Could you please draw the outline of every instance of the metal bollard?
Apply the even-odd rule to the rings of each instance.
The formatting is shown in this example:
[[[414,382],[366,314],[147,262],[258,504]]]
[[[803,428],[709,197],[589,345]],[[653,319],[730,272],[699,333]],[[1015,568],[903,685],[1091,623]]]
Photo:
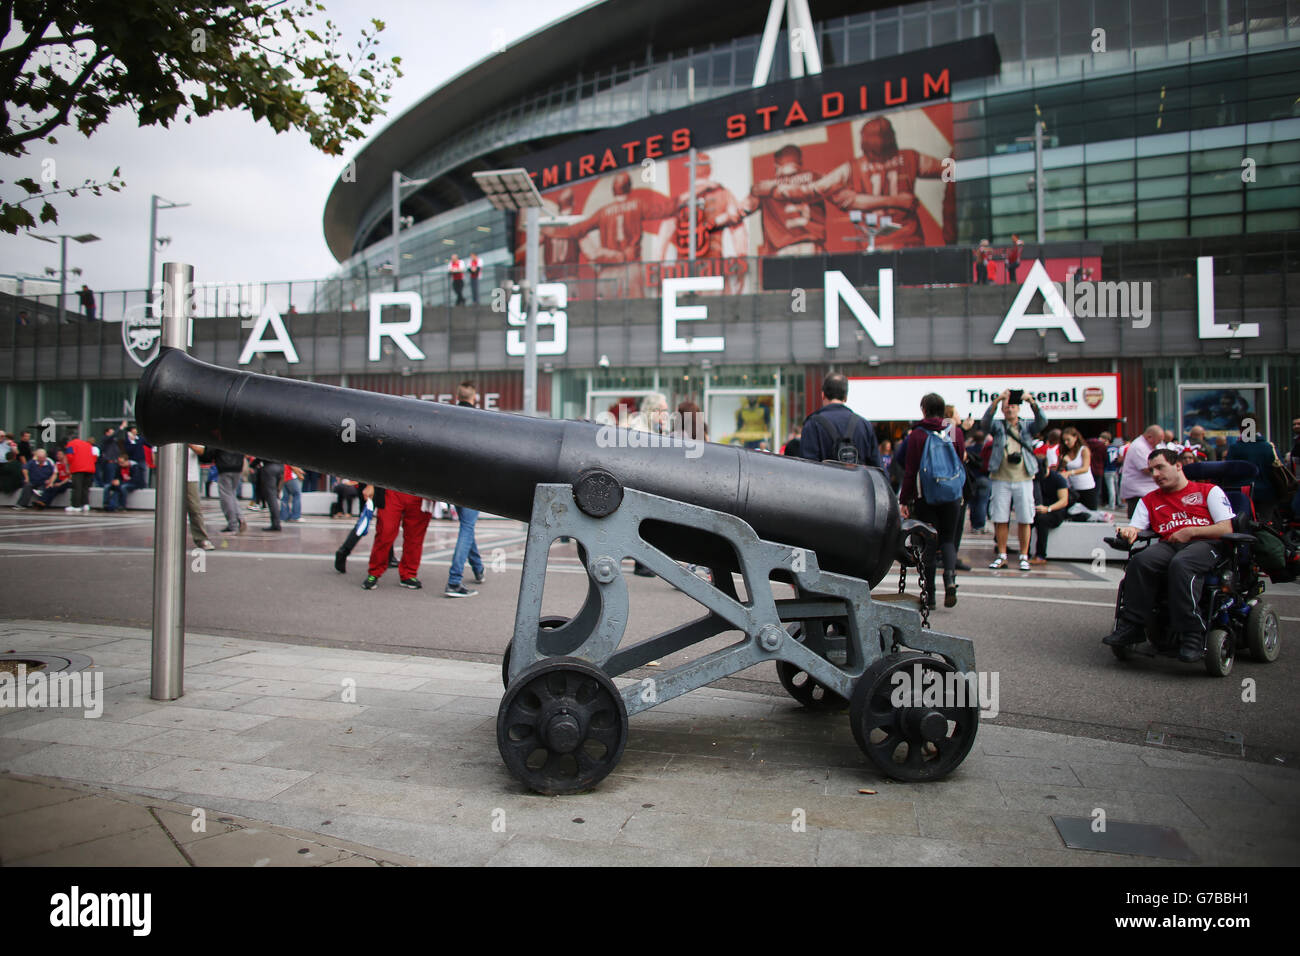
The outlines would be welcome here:
[[[183,442],[160,445],[156,497],[154,548],[153,629],[151,669],[151,698],[157,700],[175,700],[183,695],[185,586],[185,488],[188,447]],[[187,264],[163,263],[162,346],[185,350],[188,340],[188,301],[193,279],[193,267]]]

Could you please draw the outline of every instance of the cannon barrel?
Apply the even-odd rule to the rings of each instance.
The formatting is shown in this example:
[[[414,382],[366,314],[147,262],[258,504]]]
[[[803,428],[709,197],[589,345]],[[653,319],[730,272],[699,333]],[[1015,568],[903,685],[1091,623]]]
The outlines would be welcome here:
[[[763,538],[815,552],[821,568],[879,583],[889,571],[901,540],[898,504],[884,473],[877,468],[815,463],[710,442],[691,447],[636,447],[648,436],[585,422],[540,419],[231,370],[204,363],[179,350],[164,348],[140,379],[135,414],[150,443],[193,442],[256,455],[525,521],[530,519],[535,486],[541,483],[574,483],[591,468],[607,470],[626,487],[741,517]],[[699,533],[670,527],[644,537],[677,559],[705,564],[717,558],[698,547]]]

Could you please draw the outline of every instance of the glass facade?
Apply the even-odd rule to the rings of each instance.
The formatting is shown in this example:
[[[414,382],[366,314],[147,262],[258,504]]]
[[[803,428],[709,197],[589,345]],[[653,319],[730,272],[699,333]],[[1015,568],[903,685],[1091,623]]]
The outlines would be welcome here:
[[[1300,228],[1300,64],[1300,0],[931,0],[821,20],[815,26],[826,68],[860,63],[993,32],[1003,58],[999,76],[956,85],[953,97],[959,183],[959,243],[1018,234],[1031,239],[1035,229],[1031,135],[1036,114],[1045,121],[1045,239],[1141,240],[1267,232]],[[441,142],[406,174],[437,178],[504,147],[615,126],[688,105],[692,85],[696,103],[743,90],[751,82],[760,37],[756,34],[684,49],[648,51],[643,62],[601,65],[529,94]],[[480,201],[417,224],[403,244],[403,273],[443,270],[451,251],[467,254],[475,243],[487,264],[506,264],[503,218]],[[384,194],[368,209],[357,232],[359,253],[343,265],[342,275],[372,274],[392,254],[387,241],[389,202]],[[777,44],[771,81],[790,77],[785,34]],[[1243,160],[1252,160],[1253,182],[1243,181]],[[487,231],[464,236],[469,221]]]

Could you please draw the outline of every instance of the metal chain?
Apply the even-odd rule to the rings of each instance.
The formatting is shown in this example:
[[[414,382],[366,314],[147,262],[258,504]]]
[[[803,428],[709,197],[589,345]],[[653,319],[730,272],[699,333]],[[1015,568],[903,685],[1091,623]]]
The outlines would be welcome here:
[[[918,583],[920,591],[920,610],[922,621],[922,629],[929,629],[929,594],[923,567],[922,549],[913,544],[905,547],[906,554],[911,558],[918,570]],[[899,595],[905,594],[906,589],[906,565],[900,562]]]

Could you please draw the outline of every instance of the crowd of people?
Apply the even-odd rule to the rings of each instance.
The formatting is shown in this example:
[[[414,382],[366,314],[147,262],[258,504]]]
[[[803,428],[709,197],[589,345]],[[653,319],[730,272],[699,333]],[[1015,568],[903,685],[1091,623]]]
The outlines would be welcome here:
[[[1284,460],[1272,442],[1211,440],[1200,425],[1191,428],[1181,442],[1173,432],[1153,423],[1130,441],[1107,432],[1086,439],[1077,427],[1053,428],[1032,393],[1007,389],[992,401],[979,419],[961,419],[939,393],[923,396],[917,421],[900,440],[878,439],[874,425],[848,408],[848,380],[833,373],[823,381],[824,404],[793,431],[779,453],[813,460],[877,466],[887,472],[903,513],[935,527],[937,535],[923,554],[921,571],[930,607],[937,606],[936,574],[942,563],[945,607],[957,604],[957,572],[971,569],[958,555],[964,529],[993,535],[992,570],[1009,568],[1008,541],[1012,514],[1017,521],[1019,571],[1046,564],[1049,536],[1067,520],[1113,520],[1102,508],[1132,517],[1142,498],[1156,489],[1149,460],[1156,450],[1167,449],[1180,466],[1199,461],[1246,460],[1260,469],[1251,498],[1263,516],[1281,501],[1268,469]],[[478,593],[463,583],[467,563],[477,585],[484,582],[484,567],[474,539],[478,512],[341,477],[330,480],[298,466],[192,444],[187,451],[187,511],[195,546],[212,549],[200,507],[200,491],[217,485],[227,535],[248,530],[239,499],[245,481],[254,489],[249,509],[266,512],[269,532],[281,532],[283,522],[301,522],[303,489],[326,483],[336,497],[330,517],[356,522],[335,556],[335,569],[345,573],[347,556],[373,526],[375,533],[363,589],[374,590],[387,568],[397,567],[401,587],[422,588],[417,575],[428,521],[436,517],[458,517],[460,529],[444,595],[465,598]],[[69,513],[89,513],[89,488],[103,488],[103,511],[125,510],[130,492],[151,486],[155,455],[134,424],[124,420],[91,443],[73,431],[52,450],[36,446],[26,429],[13,437],[0,430],[0,492],[19,492],[15,509],[48,509],[67,491]],[[683,401],[674,415],[664,394],[646,395],[628,427],[707,441],[707,428],[698,404]],[[1292,422],[1294,443],[1283,464],[1293,474],[1300,474],[1300,420]],[[473,407],[476,393],[468,381],[458,388],[458,405]],[[1299,491],[1289,507],[1300,515]],[[399,530],[403,540],[399,561],[395,546]],[[638,564],[636,574],[651,574]]]

